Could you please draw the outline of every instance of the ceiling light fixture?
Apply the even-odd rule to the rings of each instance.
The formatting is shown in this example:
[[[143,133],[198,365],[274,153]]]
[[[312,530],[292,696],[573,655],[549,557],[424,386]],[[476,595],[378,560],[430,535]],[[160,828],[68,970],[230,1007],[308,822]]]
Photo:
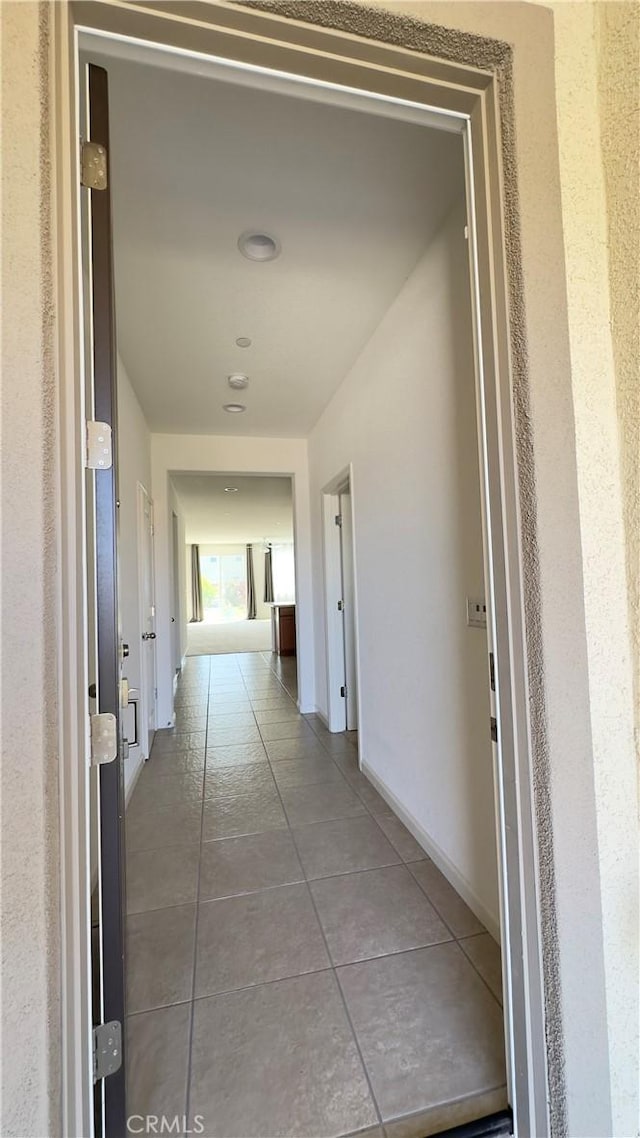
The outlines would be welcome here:
[[[273,260],[279,256],[281,249],[280,242],[268,233],[250,230],[242,234],[238,241],[238,247],[243,256],[250,260],[258,262],[264,262]]]
[[[238,492],[238,487],[229,486],[224,488],[224,492],[227,493],[233,493]]]
[[[241,390],[247,388],[249,384],[249,380],[248,376],[242,373],[233,373],[227,377],[229,386],[235,390]]]
[[[238,403],[230,403],[223,405],[223,410],[226,412],[231,414],[242,413],[246,411],[246,406],[242,404]]]
[[[240,336],[235,341],[236,345],[241,348],[248,348],[252,342],[250,338],[245,336]]]

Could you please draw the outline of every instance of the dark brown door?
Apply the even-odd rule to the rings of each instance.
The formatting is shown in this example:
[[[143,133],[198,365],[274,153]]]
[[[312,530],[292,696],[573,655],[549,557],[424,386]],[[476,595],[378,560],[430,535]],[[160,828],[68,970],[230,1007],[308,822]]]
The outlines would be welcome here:
[[[118,753],[115,759],[99,766],[99,880],[94,958],[94,1024],[117,1021],[122,1027],[123,1049],[125,1030],[124,909],[124,808],[123,753],[120,710],[121,653],[119,633],[117,565],[117,430],[116,355],[110,181],[108,168],[106,188],[87,188],[91,257],[91,312],[93,352],[93,408],[87,416],[111,427],[113,455],[111,467],[89,472],[88,494],[93,489],[93,511],[95,590],[96,712],[115,715],[117,724]],[[106,1138],[125,1138],[126,1126],[124,1053],[119,1069],[96,1083],[95,1106],[95,1133]],[[86,128],[87,139],[106,148],[108,167],[109,145],[108,74],[100,67],[88,65],[88,117]]]

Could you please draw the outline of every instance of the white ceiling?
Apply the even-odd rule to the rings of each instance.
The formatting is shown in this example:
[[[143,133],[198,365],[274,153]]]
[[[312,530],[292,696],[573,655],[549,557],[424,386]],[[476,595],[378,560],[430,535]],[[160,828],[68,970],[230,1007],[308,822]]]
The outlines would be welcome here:
[[[462,146],[459,136],[416,125],[123,60],[109,60],[112,188],[113,192],[118,339],[120,351],[153,432],[306,436],[426,248],[433,233],[463,186]],[[275,234],[282,243],[281,257],[267,264],[250,263],[237,252],[238,235],[253,227]],[[233,397],[225,381],[232,371],[246,371],[252,383],[242,398],[249,410],[232,417],[220,408]],[[253,339],[249,349],[235,347],[240,335]]]
[[[291,479],[286,477],[244,476],[174,473],[171,478],[185,515],[186,542],[192,544],[235,544],[265,540],[288,541],[293,539],[293,516]],[[237,493],[226,493],[224,487],[237,487]]]

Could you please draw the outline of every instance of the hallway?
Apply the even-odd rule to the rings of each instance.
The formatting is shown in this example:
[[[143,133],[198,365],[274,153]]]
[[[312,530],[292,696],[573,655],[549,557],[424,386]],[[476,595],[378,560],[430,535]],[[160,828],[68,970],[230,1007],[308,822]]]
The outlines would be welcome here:
[[[220,1138],[324,1138],[361,1132],[387,1138],[417,1138],[506,1107],[499,957],[497,945],[360,771],[352,735],[331,735],[317,716],[299,716],[295,704],[295,660],[278,660],[267,653],[188,658],[176,698],[176,729],[157,733],[151,758],[140,777],[127,812],[128,1115],[186,1116],[188,1126],[202,1117],[202,1133]]]

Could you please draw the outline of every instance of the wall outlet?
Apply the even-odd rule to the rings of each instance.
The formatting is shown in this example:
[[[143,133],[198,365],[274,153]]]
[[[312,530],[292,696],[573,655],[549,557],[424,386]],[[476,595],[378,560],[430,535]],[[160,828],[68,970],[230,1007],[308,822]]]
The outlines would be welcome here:
[[[487,624],[487,611],[484,599],[475,599],[467,597],[466,603],[467,609],[467,623],[469,627],[486,628]]]

